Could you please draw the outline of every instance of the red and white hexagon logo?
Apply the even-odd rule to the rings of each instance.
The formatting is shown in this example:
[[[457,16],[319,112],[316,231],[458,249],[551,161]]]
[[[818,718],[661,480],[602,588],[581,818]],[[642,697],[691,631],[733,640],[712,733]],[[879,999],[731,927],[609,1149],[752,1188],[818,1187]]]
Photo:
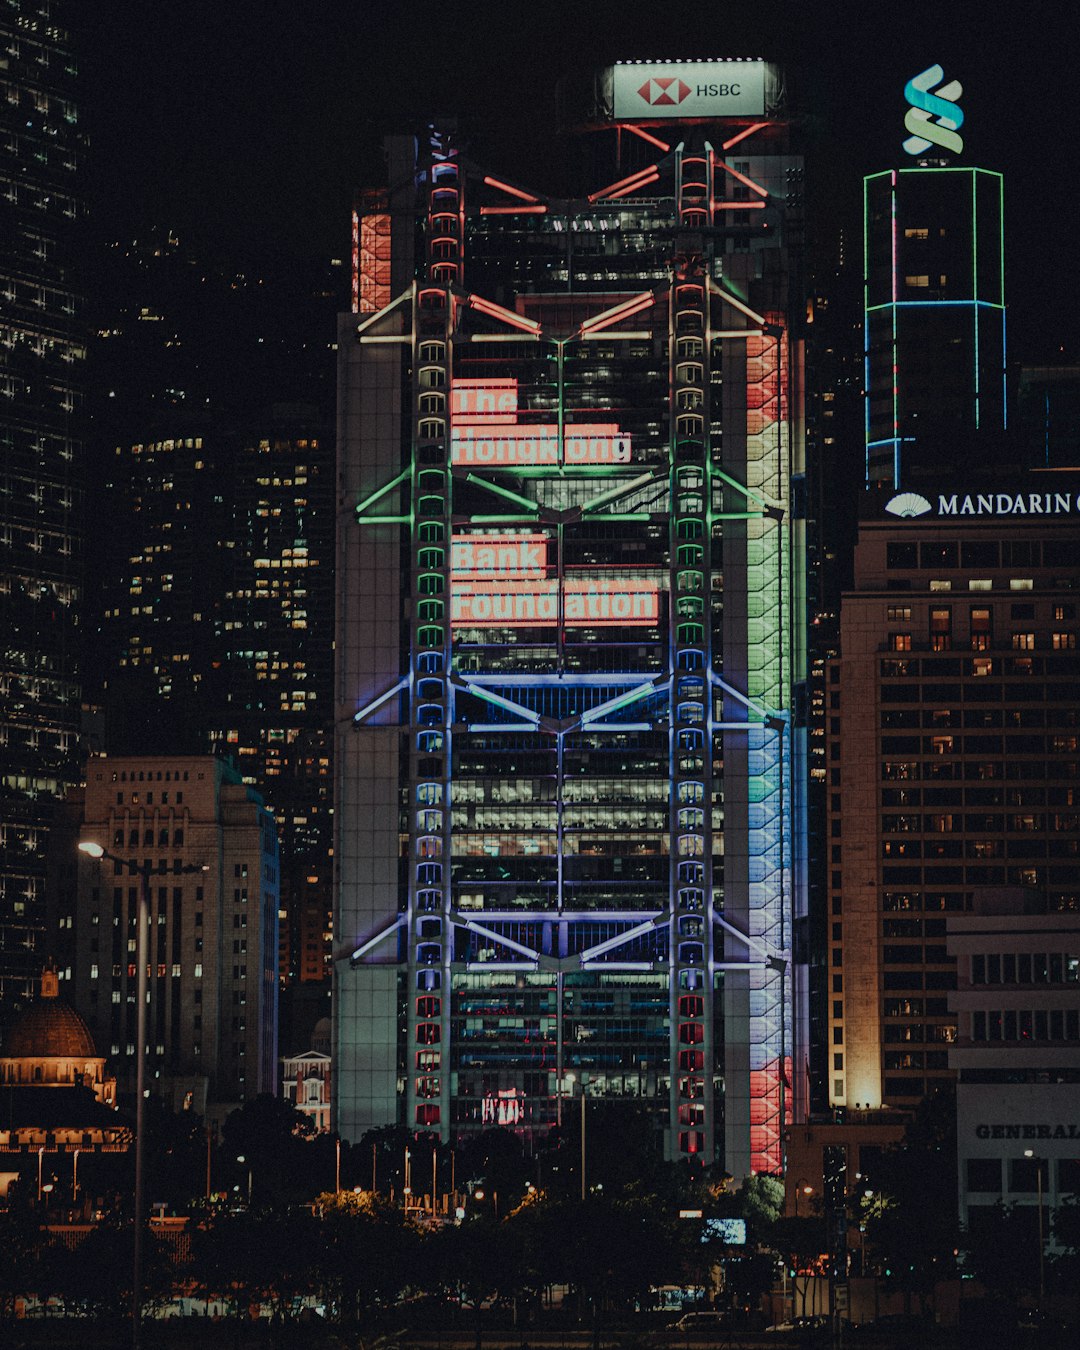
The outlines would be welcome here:
[[[659,78],[655,77],[648,80],[637,90],[638,94],[651,106],[672,106],[680,104],[691,92],[690,86],[676,76]]]

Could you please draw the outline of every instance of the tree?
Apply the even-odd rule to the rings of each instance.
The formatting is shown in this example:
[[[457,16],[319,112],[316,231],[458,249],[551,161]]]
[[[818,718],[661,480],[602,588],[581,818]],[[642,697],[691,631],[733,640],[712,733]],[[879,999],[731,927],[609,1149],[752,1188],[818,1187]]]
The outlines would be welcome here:
[[[6,1210],[0,1211],[0,1252],[4,1252],[0,1264],[0,1324],[15,1314],[15,1301],[17,1296],[31,1291],[36,1292],[37,1266],[42,1240],[38,1218],[25,1203],[12,1203]]]
[[[373,1316],[378,1308],[391,1305],[418,1275],[418,1259],[421,1240],[419,1230],[400,1210],[368,1192],[358,1192],[322,1193],[315,1202],[319,1219],[315,1262],[327,1303],[335,1306],[339,1319],[349,1327]]]
[[[319,1183],[312,1184],[310,1163],[313,1155],[309,1144],[314,1128],[309,1118],[282,1099],[268,1093],[260,1094],[229,1115],[222,1129],[224,1158],[244,1195],[250,1176],[252,1203],[294,1203],[311,1199]],[[332,1170],[322,1182],[324,1186],[332,1180]]]
[[[999,1203],[972,1217],[963,1239],[966,1267],[985,1288],[991,1299],[1015,1304],[1023,1293],[1034,1294],[1039,1288],[1038,1214],[1033,1206],[1006,1205]]]
[[[793,1282],[792,1312],[796,1316],[805,1315],[806,1295],[811,1277],[828,1272],[828,1243],[824,1218],[820,1216],[808,1217],[780,1217],[770,1228],[767,1240],[769,1248],[783,1260]],[[800,1306],[800,1278],[802,1294]]]
[[[923,1313],[938,1281],[949,1277],[954,1271],[960,1232],[955,1199],[957,1188],[955,1123],[955,1099],[949,1091],[941,1091],[922,1101],[900,1144],[884,1151],[868,1179],[870,1195],[859,1199],[860,1217],[864,1223],[870,1257],[889,1283],[904,1292],[906,1312],[910,1313],[912,1294],[918,1294]]]

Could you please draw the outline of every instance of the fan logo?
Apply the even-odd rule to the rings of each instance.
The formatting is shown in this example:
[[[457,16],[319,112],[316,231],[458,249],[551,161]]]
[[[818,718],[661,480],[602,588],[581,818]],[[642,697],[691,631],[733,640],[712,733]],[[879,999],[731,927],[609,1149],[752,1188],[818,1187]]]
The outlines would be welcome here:
[[[944,72],[941,66],[935,64],[909,80],[903,93],[909,105],[905,118],[905,129],[912,134],[903,142],[904,151],[912,155],[920,155],[935,145],[944,150],[959,153],[963,150],[963,141],[958,132],[964,120],[964,113],[956,104],[963,91],[960,82],[955,80],[942,84]]]
[[[691,92],[691,88],[682,80],[676,77],[655,77],[646,81],[638,90],[639,95],[651,106],[671,106],[681,104]]]
[[[933,510],[932,503],[920,494],[912,492],[905,492],[894,496],[884,507],[885,511],[897,516],[907,518],[917,517]]]

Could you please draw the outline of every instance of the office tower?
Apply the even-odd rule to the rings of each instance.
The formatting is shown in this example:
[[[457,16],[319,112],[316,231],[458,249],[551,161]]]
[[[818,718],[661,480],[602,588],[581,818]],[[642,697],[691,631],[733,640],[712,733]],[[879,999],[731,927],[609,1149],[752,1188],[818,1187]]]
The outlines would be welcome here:
[[[1041,365],[1025,365],[1020,368],[1017,407],[1018,437],[1020,444],[1020,462],[1028,469],[1075,469],[1080,458],[1080,365],[1063,362]]]
[[[668,1157],[722,1162],[733,1175],[782,1170],[784,1126],[800,1108],[806,1073],[804,990],[803,728],[792,710],[803,671],[803,522],[792,509],[792,480],[802,474],[801,162],[778,71],[762,61],[619,64],[563,98],[564,115],[580,130],[593,179],[551,195],[529,182],[530,146],[522,139],[518,174],[492,174],[465,158],[453,133],[437,126],[390,143],[388,188],[363,196],[355,221],[356,308],[340,325],[336,872],[335,938],[342,960],[334,990],[334,1125],[348,1138],[393,1121],[456,1138],[501,1123],[534,1140],[559,1123],[580,1096],[639,1104],[663,1130]]]
[[[46,835],[55,805],[77,776],[80,697],[77,666],[77,611],[81,590],[79,529],[81,368],[85,353],[74,264],[81,208],[77,175],[81,150],[74,57],[64,24],[67,7],[50,0],[12,0],[0,16],[3,151],[0,188],[5,203],[0,241],[0,289],[4,293],[0,338],[0,384],[4,397],[0,507],[0,629],[5,634],[0,662],[0,748],[5,768],[0,784],[0,1000],[30,996],[41,969]]]
[[[67,826],[53,844],[53,939],[65,994],[88,1023],[96,1043],[115,1069],[121,1093],[134,1091],[136,1033],[136,944],[140,878],[115,859],[134,859],[147,874],[151,923],[147,1081],[174,1106],[220,1116],[258,1094],[277,1091],[278,848],[274,816],[234,769],[209,756],[95,757],[86,764],[86,789],[73,790],[66,810]],[[77,850],[80,840],[98,843],[112,856],[96,860]]]
[[[282,977],[287,982],[326,981],[328,968],[331,819],[329,700],[331,680],[333,492],[329,444],[315,410],[277,405],[251,418],[192,418],[178,412],[157,422],[175,433],[116,446],[104,474],[112,507],[110,535],[104,539],[98,665],[106,714],[106,745],[111,753],[212,753],[232,759],[246,782],[257,787],[275,816],[281,840],[283,921]]]
[[[958,1036],[949,1058],[957,1074],[957,1128],[960,1220],[971,1229],[984,1220],[996,1221],[994,1207],[1003,1203],[1024,1206],[1040,1245],[1053,1234],[1054,1215],[1063,1200],[1080,1192],[1080,1166],[1076,1145],[1080,1125],[1080,913],[1048,910],[1041,895],[1004,889],[978,897],[972,913],[948,917],[948,946],[957,963],[957,989],[949,1001],[958,1023]]]
[[[831,1042],[830,1102],[846,1107],[911,1106],[935,1085],[953,1078],[948,1055],[957,1033],[956,1011],[948,1006],[957,966],[945,939],[950,916],[976,913],[986,888],[1014,887],[1052,913],[1080,905],[1080,714],[1077,710],[1080,500],[1070,477],[1033,473],[1004,491],[1001,480],[981,492],[959,474],[926,495],[912,491],[869,497],[856,551],[854,586],[841,600],[841,655],[828,672]]]
[[[869,175],[864,182],[866,450],[866,481],[900,487],[938,470],[942,463],[963,470],[985,471],[996,464],[1007,471],[1012,464],[1006,439],[1005,328],[1001,174],[955,164],[922,163]]]

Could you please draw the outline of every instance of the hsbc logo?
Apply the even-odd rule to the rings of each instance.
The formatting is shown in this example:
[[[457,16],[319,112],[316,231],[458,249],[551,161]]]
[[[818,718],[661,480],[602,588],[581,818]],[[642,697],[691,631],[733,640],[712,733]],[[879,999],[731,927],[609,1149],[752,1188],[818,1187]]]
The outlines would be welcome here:
[[[667,107],[679,105],[692,94],[697,99],[738,98],[742,92],[742,86],[737,83],[711,83],[699,84],[692,88],[682,78],[674,77],[652,77],[639,87],[637,92],[642,99],[652,107]]]
[[[723,61],[631,62],[617,64],[611,71],[612,110],[615,120],[640,118],[646,111],[650,118],[679,120],[744,116],[759,117],[766,113],[766,70],[766,63],[754,60]]]
[[[654,78],[643,83],[638,90],[639,95],[651,106],[671,106],[680,104],[691,92],[690,86],[677,77]]]

